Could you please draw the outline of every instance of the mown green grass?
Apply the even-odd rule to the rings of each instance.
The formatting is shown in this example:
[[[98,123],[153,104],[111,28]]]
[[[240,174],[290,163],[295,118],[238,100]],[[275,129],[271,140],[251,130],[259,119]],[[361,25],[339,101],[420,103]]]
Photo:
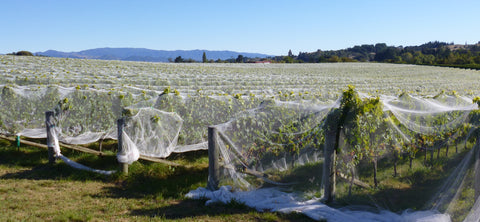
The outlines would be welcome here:
[[[46,150],[38,148],[22,146],[18,149],[9,142],[0,139],[0,221],[159,221],[311,221],[311,219],[301,214],[283,214],[267,212],[262,213],[248,207],[241,203],[233,202],[229,204],[216,204],[205,206],[205,200],[192,200],[184,197],[187,192],[193,189],[206,186],[208,171],[208,156],[206,151],[193,152],[184,154],[174,154],[169,160],[192,167],[187,168],[181,167],[171,167],[158,163],[153,163],[145,161],[138,161],[130,165],[128,177],[120,173],[110,176],[106,176],[74,169],[59,160],[54,164],[48,164],[48,156]],[[97,156],[69,150],[61,150],[64,155],[78,162],[94,168],[105,170],[113,170],[119,168],[114,156]],[[105,151],[113,153],[114,146],[104,146]]]

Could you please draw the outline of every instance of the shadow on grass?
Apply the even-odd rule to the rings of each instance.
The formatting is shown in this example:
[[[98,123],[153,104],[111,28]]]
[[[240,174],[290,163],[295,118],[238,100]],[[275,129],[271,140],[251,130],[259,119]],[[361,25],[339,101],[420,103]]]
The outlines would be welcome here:
[[[199,150],[195,151],[191,151],[182,153],[173,153],[165,159],[175,161],[182,160],[189,163],[196,163],[200,162],[204,163],[208,163],[208,150]]]
[[[61,160],[57,160],[55,164],[48,164],[48,154],[47,150],[43,149],[28,147],[21,147],[18,149],[12,146],[5,146],[0,148],[0,166],[2,165],[7,168],[14,169],[15,172],[0,175],[0,179],[21,179],[44,180],[59,180],[86,181],[106,181],[111,180],[111,177],[91,172],[79,170],[73,168],[69,166]],[[73,156],[77,162],[93,168],[112,170],[112,163],[116,163],[115,156],[97,156],[89,154],[80,153],[75,151],[65,150],[64,155],[68,157]]]
[[[44,164],[48,161],[48,155],[46,150],[39,149],[33,150],[29,149],[25,149],[22,147],[18,149],[12,146],[6,147],[0,147],[0,164],[3,165],[12,166],[29,167],[33,167]]]
[[[367,190],[357,187],[353,188],[351,197],[344,193],[344,196],[337,198],[336,202],[328,205],[337,208],[351,206],[369,206],[377,210],[383,209],[399,213],[407,209],[416,210],[426,210],[430,209],[427,205],[438,189],[444,181],[444,178],[438,178],[426,179],[421,183],[412,185],[410,188],[386,188],[380,187],[376,189],[370,188],[373,190]]]
[[[152,198],[167,199],[183,199],[186,193],[201,186],[206,186],[208,174],[208,165],[203,165],[189,168],[181,167],[172,167],[162,164],[143,161],[139,161],[130,165],[129,174],[128,176],[118,179],[118,186],[106,188],[106,192],[110,197],[117,198],[144,198],[147,196],[151,196]]]
[[[57,160],[55,164],[48,164],[48,154],[47,150],[33,147],[23,146],[18,149],[10,144],[3,144],[0,148],[0,165],[7,169],[6,173],[0,175],[0,179],[21,179],[46,180],[98,181],[114,182],[118,185],[107,192],[113,197],[119,197],[142,198],[146,196],[158,196],[166,198],[182,198],[187,192],[200,186],[205,186],[208,175],[208,163],[204,163],[208,158],[208,153],[204,151],[191,152],[184,155],[178,154],[174,155],[171,160],[191,163],[192,167],[173,167],[163,164],[140,160],[135,162],[129,166],[129,176],[124,176],[119,172],[111,176],[107,176],[91,172],[75,169],[69,166],[61,160]],[[114,155],[104,156],[99,156],[66,149],[62,149],[63,155],[81,164],[95,169],[108,170],[118,170],[118,163]]]
[[[207,206],[205,204],[205,200],[192,200],[189,199],[171,203],[167,206],[157,208],[136,210],[131,212],[131,216],[145,216],[153,218],[158,217],[171,220],[176,220],[189,218],[208,217],[217,217],[219,216],[225,219],[228,217],[232,216],[237,219],[243,220],[254,221],[315,221],[302,214],[296,213],[287,214],[277,213],[260,213],[253,208],[251,208],[241,203],[233,202],[225,204],[218,203],[211,204]],[[233,216],[235,215],[242,215],[240,216]]]

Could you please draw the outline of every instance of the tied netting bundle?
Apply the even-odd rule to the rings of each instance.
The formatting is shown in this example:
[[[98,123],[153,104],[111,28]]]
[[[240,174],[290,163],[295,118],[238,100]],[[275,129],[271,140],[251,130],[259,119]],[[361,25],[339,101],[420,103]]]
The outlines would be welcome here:
[[[245,112],[228,122],[214,127],[214,144],[218,152],[217,169],[211,167],[209,173],[209,189],[221,187],[214,191],[199,189],[190,193],[189,197],[203,196],[216,201],[240,201],[260,210],[274,210],[283,212],[300,211],[315,219],[338,221],[353,219],[360,221],[407,221],[411,220],[442,221],[478,221],[480,217],[480,144],[478,98],[474,99],[443,93],[433,97],[417,96],[403,94],[399,97],[383,96],[379,97],[361,96],[351,87],[343,93],[342,97],[335,103],[324,105],[301,102],[264,102],[260,107]],[[320,200],[330,205],[321,204]]]

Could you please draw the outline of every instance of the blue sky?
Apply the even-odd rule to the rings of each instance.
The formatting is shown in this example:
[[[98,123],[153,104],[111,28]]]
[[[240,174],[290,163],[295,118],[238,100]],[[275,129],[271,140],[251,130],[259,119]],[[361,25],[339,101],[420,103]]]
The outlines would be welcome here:
[[[460,44],[480,42],[480,19],[478,12],[480,0],[454,0],[450,1],[438,0],[370,0],[359,1],[351,0],[327,1],[319,0],[297,1],[269,0],[245,0],[241,1],[227,0],[178,1],[88,0],[0,0],[1,27],[0,32],[0,54],[23,50],[37,52],[51,49],[68,52],[103,47],[136,47],[163,50],[187,50],[194,49],[217,50],[229,50],[243,52],[255,52],[276,55],[286,55],[289,49],[294,53],[348,48],[356,45],[382,43],[397,46],[417,45],[436,40]]]

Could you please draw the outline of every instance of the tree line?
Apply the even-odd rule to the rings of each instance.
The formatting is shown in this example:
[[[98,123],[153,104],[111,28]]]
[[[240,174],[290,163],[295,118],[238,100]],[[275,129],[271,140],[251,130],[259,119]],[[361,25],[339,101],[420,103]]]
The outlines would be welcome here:
[[[287,56],[278,56],[263,58],[252,58],[246,57],[240,54],[236,58],[212,60],[214,59],[208,59],[206,53],[203,51],[202,61],[197,61],[191,58],[183,58],[179,56],[174,59],[170,58],[167,61],[178,63],[193,63],[197,62],[210,63],[254,63],[258,62],[279,63],[326,63],[349,62],[372,62],[395,63],[407,64],[430,65],[480,69],[480,41],[476,44],[455,45],[451,43],[435,41],[416,46],[389,46],[383,43],[358,45],[347,49],[322,51],[320,49],[314,52],[300,52],[296,56],[289,50]],[[32,52],[24,51],[9,53],[8,55],[33,56]]]
[[[238,58],[233,58],[223,60],[221,59],[214,60],[212,59],[208,59],[206,54],[207,53],[203,52],[202,59],[201,63],[253,63],[261,61],[267,61],[271,62],[272,60],[271,59],[263,58],[252,58],[246,57],[242,55],[241,54],[236,57]],[[181,57],[182,56],[179,56],[174,59],[170,58],[169,57],[169,62],[180,63],[192,63],[199,62],[191,58],[186,59]]]
[[[260,62],[283,63],[326,63],[349,62],[373,62],[392,63],[443,66],[480,69],[480,40],[477,44],[467,45],[457,45],[450,43],[435,41],[416,46],[389,46],[385,43],[367,44],[352,47],[347,49],[323,51],[320,49],[314,52],[300,52],[296,56],[289,50],[287,56],[279,56],[263,58],[251,58],[240,55],[236,58],[232,58],[224,60],[219,59],[215,60],[208,60],[204,52],[202,59],[202,63],[251,63]],[[174,60],[170,59],[170,62],[198,62],[192,59],[184,59],[179,56]]]
[[[9,53],[6,55],[10,55],[23,56],[34,56],[34,54],[28,51],[20,51],[16,52]]]
[[[401,46],[388,46],[384,43],[378,43],[374,45],[362,45],[340,50],[323,51],[318,49],[316,52],[301,52],[296,56],[292,55],[290,50],[288,56],[274,57],[277,62],[297,63],[312,63],[335,62],[373,62],[396,63],[411,64],[448,66],[470,68],[480,69],[480,42],[472,45],[456,45],[450,43],[435,41],[423,44],[419,46],[409,46],[405,47]]]

